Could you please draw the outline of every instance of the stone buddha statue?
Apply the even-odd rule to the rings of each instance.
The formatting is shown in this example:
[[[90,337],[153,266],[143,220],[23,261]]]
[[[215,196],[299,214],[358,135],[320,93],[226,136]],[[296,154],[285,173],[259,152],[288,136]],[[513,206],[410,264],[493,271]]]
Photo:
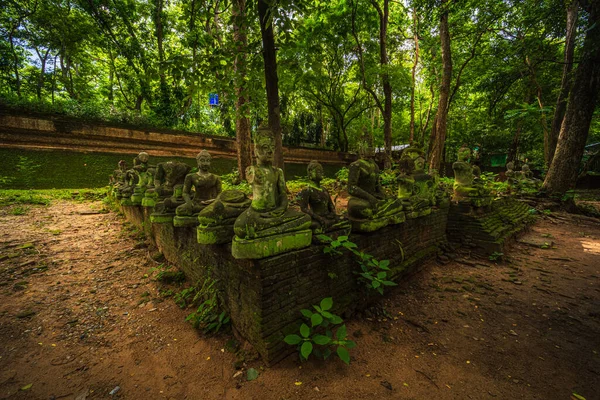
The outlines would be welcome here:
[[[309,246],[312,240],[311,221],[309,215],[288,208],[287,192],[282,169],[273,166],[274,139],[270,128],[260,127],[254,137],[256,164],[247,168],[246,174],[247,180],[252,186],[253,195],[251,206],[238,217],[234,225],[235,236],[232,245],[232,253],[235,258],[242,259],[258,259]]]
[[[173,220],[174,226],[194,226],[198,225],[198,220],[197,216],[200,211],[213,202],[216,197],[221,193],[222,188],[221,177],[210,172],[211,160],[211,156],[206,150],[202,150],[196,157],[198,168],[197,172],[186,175],[182,190],[182,196],[185,203],[176,207],[176,216]]]
[[[242,191],[236,190],[225,190],[219,194],[215,200],[201,211],[198,215],[197,239],[198,243],[207,245],[214,244],[221,244],[231,242],[234,236],[234,223],[239,216],[250,207],[251,201]]]
[[[389,224],[395,224],[405,221],[405,216],[402,210],[402,205],[401,200],[394,198],[388,198],[381,187],[379,175],[379,168],[374,160],[374,149],[363,146],[360,152],[361,158],[349,165],[348,187],[348,191],[351,197],[348,202],[348,217],[352,224],[353,231],[362,232],[370,232],[375,231]]]
[[[149,155],[145,152],[140,152],[137,157],[139,163],[132,168],[138,176],[137,182],[134,188],[132,193],[131,198],[132,205],[141,205],[146,190],[148,185],[149,177],[148,167]]]
[[[134,189],[137,185],[139,180],[139,176],[136,169],[141,163],[137,155],[133,160],[133,167],[125,172],[125,181],[119,191],[121,202],[120,200],[121,205],[133,205],[131,199]]]
[[[324,233],[333,238],[342,235],[348,236],[351,226],[349,222],[336,213],[335,206],[327,189],[320,184],[323,178],[323,167],[316,161],[312,161],[308,164],[307,171],[309,180],[309,184],[298,195],[298,202],[302,212],[310,216],[312,221],[311,226],[313,233],[313,240],[315,240],[317,234]]]
[[[541,180],[535,178],[533,173],[530,169],[529,165],[526,163],[522,165],[521,170],[519,175],[520,187],[523,192],[527,192],[528,194],[532,194],[538,191],[541,185]]]
[[[460,202],[469,202],[478,207],[486,205],[491,202],[491,198],[482,185],[475,181],[474,167],[469,162],[471,151],[465,144],[458,150],[457,161],[453,163],[453,167],[455,178],[453,187],[454,191],[453,196],[453,200]]]
[[[190,171],[192,167],[182,162],[172,161],[160,163],[156,166],[156,171],[154,175],[154,188],[147,190],[144,199],[143,205],[149,204],[155,202],[154,211],[150,216],[151,223],[172,223],[176,208],[184,203],[182,192],[183,184],[186,176]]]
[[[120,160],[118,164],[118,169],[115,170],[111,178],[111,193],[114,198],[119,199],[122,197],[120,192],[121,188],[125,185],[126,181],[126,175],[127,165],[125,160]]]

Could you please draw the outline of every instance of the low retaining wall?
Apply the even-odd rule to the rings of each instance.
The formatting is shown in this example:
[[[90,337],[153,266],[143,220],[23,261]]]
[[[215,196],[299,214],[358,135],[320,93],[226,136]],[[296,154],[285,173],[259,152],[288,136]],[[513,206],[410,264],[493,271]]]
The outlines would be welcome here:
[[[323,252],[324,245],[313,245],[307,248],[259,260],[235,260],[231,254],[231,244],[207,246],[196,243],[196,228],[177,228],[169,224],[150,224],[147,212],[136,206],[121,206],[129,221],[150,233],[157,246],[169,261],[176,265],[192,281],[202,280],[209,276],[217,280],[235,331],[253,345],[266,362],[275,363],[296,350],[282,341],[285,336],[297,330],[301,320],[300,310],[319,303],[324,297],[333,297],[335,310],[339,314],[349,314],[360,304],[366,304],[366,293],[357,281],[355,272],[360,268],[350,253],[333,257]],[[350,239],[363,251],[381,260],[390,259],[391,278],[396,281],[413,272],[426,260],[439,252],[439,246],[446,241],[446,225],[448,208],[436,209],[429,215],[384,228],[371,234],[351,234]]]
[[[450,240],[461,245],[468,244],[488,255],[494,252],[502,252],[506,243],[525,228],[532,216],[529,212],[530,206],[526,203],[513,198],[495,199],[490,206],[485,208],[479,208],[460,203],[451,205],[448,220],[448,235]]]

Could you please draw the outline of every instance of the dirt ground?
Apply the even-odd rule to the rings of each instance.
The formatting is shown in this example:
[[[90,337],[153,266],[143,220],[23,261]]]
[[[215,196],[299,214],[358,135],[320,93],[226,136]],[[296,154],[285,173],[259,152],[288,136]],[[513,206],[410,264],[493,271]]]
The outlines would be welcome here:
[[[32,206],[25,215],[13,215],[9,206],[0,209],[0,399],[35,399],[329,399],[569,399],[574,392],[588,400],[600,398],[600,224],[592,219],[557,213],[542,216],[521,241],[506,250],[503,262],[495,262],[463,252],[456,261],[443,265],[431,260],[420,272],[390,292],[380,305],[387,315],[378,317],[369,312],[346,321],[349,331],[359,346],[351,351],[352,361],[350,367],[338,360],[300,362],[295,355],[268,369],[260,360],[248,361],[239,372],[234,366],[237,355],[226,350],[230,335],[206,337],[184,320],[190,310],[181,310],[172,299],[164,296],[162,284],[152,279],[153,262],[146,247],[123,227],[123,219],[114,213],[96,213],[103,205],[99,202],[76,203],[60,201],[48,206]],[[252,367],[261,372],[257,380],[246,381],[246,369]]]

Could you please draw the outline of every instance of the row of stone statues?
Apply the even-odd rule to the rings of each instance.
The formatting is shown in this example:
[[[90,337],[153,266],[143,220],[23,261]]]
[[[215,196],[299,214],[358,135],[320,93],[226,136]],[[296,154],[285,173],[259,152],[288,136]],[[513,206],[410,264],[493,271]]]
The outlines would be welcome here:
[[[207,151],[201,151],[197,157],[198,171],[191,173],[191,167],[184,163],[171,161],[149,166],[147,153],[140,153],[134,160],[133,168],[128,170],[123,160],[112,177],[114,198],[120,199],[122,205],[140,205],[154,208],[149,220],[154,223],[173,223],[175,227],[197,226],[197,239],[200,244],[220,244],[232,241],[232,253],[237,258],[261,258],[308,246],[321,232],[333,236],[346,235],[350,232],[373,232],[386,226],[402,223],[408,218],[416,218],[430,214],[434,206],[443,207],[449,204],[448,196],[441,186],[437,173],[426,174],[423,150],[416,146],[406,147],[399,162],[398,193],[394,196],[388,196],[381,186],[379,166],[375,163],[373,150],[362,150],[360,159],[349,165],[347,219],[337,214],[331,197],[326,188],[322,187],[323,167],[314,160],[307,167],[309,183],[297,196],[300,211],[290,208],[283,171],[273,165],[274,142],[270,129],[260,128],[255,135],[255,148],[256,164],[247,169],[246,178],[252,189],[252,201],[240,190],[222,190],[221,177],[210,172],[211,156]],[[479,207],[490,204],[492,197],[480,178],[480,170],[469,163],[470,149],[464,146],[459,150],[458,160],[453,165],[455,176],[453,199],[458,202],[466,202]]]

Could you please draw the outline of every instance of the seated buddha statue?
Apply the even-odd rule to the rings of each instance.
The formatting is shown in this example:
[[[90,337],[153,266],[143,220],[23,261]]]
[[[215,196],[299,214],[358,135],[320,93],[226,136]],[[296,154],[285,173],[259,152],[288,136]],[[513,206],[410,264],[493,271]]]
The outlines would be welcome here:
[[[119,190],[119,196],[121,205],[132,205],[131,197],[134,191],[134,189],[137,185],[139,180],[139,176],[135,168],[141,164],[137,155],[133,160],[133,167],[125,172],[124,183]]]
[[[256,165],[250,166],[246,171],[246,177],[252,187],[253,197],[250,207],[237,218],[234,225],[235,236],[232,245],[232,253],[235,258],[242,259],[258,259],[309,246],[312,240],[311,219],[307,214],[288,208],[287,190],[282,169],[273,166],[274,141],[272,132],[269,128],[261,127],[254,136],[255,147]]]
[[[138,165],[134,165],[133,169],[138,176],[137,182],[134,188],[132,193],[131,198],[132,205],[141,205],[144,195],[148,185],[149,175],[148,168],[149,170],[148,160],[149,162],[149,157],[148,153],[144,152],[140,152],[137,157],[138,161]]]
[[[198,213],[214,201],[215,198],[220,194],[222,189],[221,178],[217,175],[210,172],[211,160],[211,156],[206,150],[202,150],[196,157],[198,168],[198,172],[187,174],[184,180],[182,191],[182,195],[184,203],[176,208],[176,216],[173,220],[174,226],[194,226],[198,225]]]
[[[120,160],[118,164],[118,169],[115,170],[111,178],[111,194],[114,198],[119,199],[121,198],[120,190],[125,184],[127,165],[125,160]]]
[[[491,198],[484,186],[475,181],[476,176],[473,167],[469,161],[471,154],[471,150],[465,144],[458,150],[457,161],[453,163],[453,167],[455,178],[453,189],[453,200],[460,202],[469,202],[476,206],[480,207],[486,205],[491,202]]]
[[[353,231],[362,232],[371,232],[380,229],[389,224],[395,224],[405,221],[405,216],[402,210],[402,205],[401,200],[394,198],[388,198],[385,194],[381,186],[379,175],[379,168],[375,162],[373,149],[365,146],[361,150],[360,154],[361,158],[349,165],[348,186],[348,191],[351,197],[348,202],[348,217],[352,224]]]
[[[298,195],[298,201],[300,208],[303,212],[311,217],[311,229],[313,232],[313,240],[315,240],[316,235],[324,233],[328,236],[334,238],[341,235],[347,236],[350,232],[351,224],[336,213],[335,206],[327,189],[321,186],[321,182],[324,174],[322,165],[316,161],[312,161],[308,164],[307,171],[309,183]]]
[[[155,203],[153,213],[149,216],[152,223],[172,223],[176,208],[184,203],[182,192],[183,185],[186,175],[190,172],[191,167],[183,162],[173,161],[158,163],[154,177],[154,188],[147,190],[144,200],[148,205],[152,202]]]
[[[251,201],[242,191],[236,190],[225,190],[219,194],[213,202],[205,207],[198,215],[197,239],[198,243],[207,245],[212,244],[221,244],[231,242],[234,236],[234,223],[241,213],[245,211],[250,207]]]

